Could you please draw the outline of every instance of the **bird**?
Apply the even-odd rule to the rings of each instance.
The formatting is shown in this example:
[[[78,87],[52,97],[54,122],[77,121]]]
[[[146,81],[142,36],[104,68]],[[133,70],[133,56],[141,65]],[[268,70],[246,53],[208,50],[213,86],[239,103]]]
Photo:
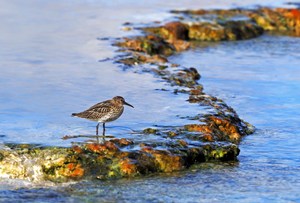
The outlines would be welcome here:
[[[116,96],[112,98],[112,99],[100,102],[92,106],[86,110],[78,113],[72,113],[72,116],[86,119],[98,122],[97,126],[96,127],[96,134],[98,137],[98,132],[99,124],[103,122],[103,131],[102,135],[105,136],[105,123],[113,121],[119,118],[122,114],[124,110],[124,105],[130,106],[130,107],[134,108],[131,104],[127,103],[123,97],[121,96]]]

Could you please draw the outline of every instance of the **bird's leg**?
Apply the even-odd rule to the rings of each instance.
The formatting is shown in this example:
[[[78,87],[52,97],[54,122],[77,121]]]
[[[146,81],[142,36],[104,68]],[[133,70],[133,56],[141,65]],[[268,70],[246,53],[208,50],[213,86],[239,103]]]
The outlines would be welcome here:
[[[98,137],[98,134],[99,122],[96,127],[96,134]]]
[[[96,127],[96,135],[97,143],[99,144],[98,132],[99,124],[99,122]]]
[[[105,123],[103,123],[103,142],[105,142]]]
[[[105,123],[103,123],[103,136],[105,136]]]

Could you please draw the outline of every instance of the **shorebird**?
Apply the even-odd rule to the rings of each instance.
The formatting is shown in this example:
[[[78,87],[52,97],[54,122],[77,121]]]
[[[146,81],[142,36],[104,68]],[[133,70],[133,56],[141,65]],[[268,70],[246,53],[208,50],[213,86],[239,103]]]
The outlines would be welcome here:
[[[72,116],[83,118],[93,121],[97,121],[98,123],[96,127],[96,134],[98,137],[98,132],[99,124],[103,122],[103,131],[102,135],[105,136],[105,123],[113,121],[119,118],[122,114],[124,110],[124,105],[130,106],[130,107],[134,108],[131,104],[127,103],[123,97],[119,96],[116,96],[111,99],[96,104],[84,111],[79,113],[72,113]]]

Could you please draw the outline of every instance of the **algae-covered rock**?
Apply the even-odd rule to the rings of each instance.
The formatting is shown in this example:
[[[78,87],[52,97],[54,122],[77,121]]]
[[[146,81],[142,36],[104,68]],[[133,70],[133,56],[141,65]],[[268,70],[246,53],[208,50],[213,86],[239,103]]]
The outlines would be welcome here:
[[[154,34],[160,37],[170,44],[177,51],[183,51],[189,48],[191,44],[186,40],[189,40],[188,35],[188,27],[186,24],[179,22],[169,22],[171,23],[166,23],[165,25],[157,27],[147,27],[142,29],[145,31]]]
[[[0,178],[11,178],[24,179],[32,181],[41,181],[48,180],[56,182],[63,182],[71,180],[78,180],[89,177],[102,179],[128,177],[132,177],[157,172],[170,172],[182,170],[187,168],[194,164],[209,160],[220,160],[222,161],[235,160],[238,154],[238,150],[235,145],[223,145],[219,144],[214,146],[206,145],[197,147],[190,145],[185,141],[181,141],[176,144],[156,142],[156,146],[145,146],[138,150],[125,150],[121,147],[117,147],[112,141],[107,141],[103,143],[83,143],[70,148],[63,148],[47,147],[31,149],[27,147],[27,153],[23,150],[11,148],[1,149],[0,153],[3,157],[0,163]]]
[[[157,133],[157,129],[151,128],[147,128],[143,130],[143,133],[146,134],[156,134]]]
[[[115,45],[126,48],[133,51],[142,52],[146,53],[150,55],[155,55],[159,54],[168,56],[169,55],[173,54],[174,50],[175,50],[174,47],[161,38],[153,35],[149,35],[144,37],[128,38],[124,38],[122,42],[117,42]]]
[[[192,19],[199,18],[200,15],[205,19],[209,19],[218,25],[223,22],[231,24],[232,20],[237,21],[242,21],[240,25],[234,25],[235,29],[237,29],[241,31],[242,36],[248,36],[247,32],[252,33],[247,38],[243,37],[240,39],[246,39],[251,36],[258,36],[262,33],[260,27],[264,30],[269,31],[290,34],[296,36],[300,36],[300,10],[297,8],[265,8],[253,9],[219,9],[205,10],[201,9],[197,10],[173,11],[171,12],[179,14],[183,14],[182,18],[187,20]],[[249,24],[243,28],[243,22],[249,22],[249,20],[255,23],[253,27],[249,26],[248,28]],[[221,38],[222,34],[218,34],[220,40]],[[224,26],[229,28],[231,26]],[[242,25],[242,27],[239,26]]]
[[[117,60],[116,62],[121,63],[125,65],[130,66],[147,63],[154,64],[163,64],[168,62],[168,59],[165,57],[161,55],[156,54],[154,55],[147,55],[140,53],[135,53],[135,54],[128,57],[125,57]]]
[[[266,30],[273,31],[277,31],[289,33],[293,35],[300,36],[300,10],[298,9],[292,9],[280,8],[274,9],[266,8],[262,8],[257,10],[250,13],[249,14],[249,15],[255,22]]]
[[[169,22],[162,26],[156,27],[149,27],[143,28],[144,31],[152,33],[158,35],[167,40],[173,41],[176,40],[188,40],[188,29],[186,24],[179,22]]]
[[[160,71],[156,71],[156,73],[161,74],[159,75],[163,76],[163,79],[167,80],[171,85],[182,86],[193,88],[197,85],[198,85],[198,82],[196,81],[200,80],[201,76],[198,72],[196,68],[192,67],[188,68],[186,68],[179,70],[175,73],[165,72]]]
[[[139,55],[135,54],[130,57],[126,57],[117,61],[129,65],[144,63],[167,63],[167,57],[178,51],[182,51],[186,50],[192,46],[192,42],[197,41],[229,41],[250,39],[260,36],[266,31],[285,33],[300,37],[300,10],[296,9],[276,8],[278,9],[262,8],[259,9],[228,9],[196,10],[174,11],[171,12],[183,15],[179,18],[183,21],[170,22],[160,26],[154,27],[145,27],[141,29],[148,33],[144,36],[125,38],[115,44],[116,45],[132,51],[141,52],[151,56]]]
[[[0,163],[0,177],[10,178],[27,179],[25,180],[35,181],[51,179],[51,176],[55,175],[58,176],[53,169],[55,168],[59,168],[65,164],[67,159],[67,156],[71,150],[66,148],[55,148],[57,147],[45,148],[33,147],[29,145],[25,147],[23,145],[21,148],[17,145],[13,146],[8,146],[4,149],[0,149],[0,154],[4,155]],[[60,179],[60,176],[55,178]]]
[[[227,40],[231,41],[236,40],[241,40],[253,38],[260,36],[263,32],[263,29],[259,26],[250,22],[246,21],[228,21],[224,23],[207,23],[209,22],[192,24],[189,28],[189,38],[194,40],[209,41],[220,41]]]
[[[189,38],[191,39],[205,41],[218,41],[225,40],[225,31],[223,27],[221,25],[208,23],[201,23],[197,24],[194,24],[189,27]]]

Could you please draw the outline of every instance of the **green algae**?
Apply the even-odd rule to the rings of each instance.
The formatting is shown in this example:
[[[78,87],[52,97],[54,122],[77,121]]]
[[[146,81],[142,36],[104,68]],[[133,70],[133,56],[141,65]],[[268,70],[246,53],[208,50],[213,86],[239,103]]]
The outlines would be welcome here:
[[[157,129],[151,128],[147,128],[143,130],[143,134],[155,134],[159,131]]]

